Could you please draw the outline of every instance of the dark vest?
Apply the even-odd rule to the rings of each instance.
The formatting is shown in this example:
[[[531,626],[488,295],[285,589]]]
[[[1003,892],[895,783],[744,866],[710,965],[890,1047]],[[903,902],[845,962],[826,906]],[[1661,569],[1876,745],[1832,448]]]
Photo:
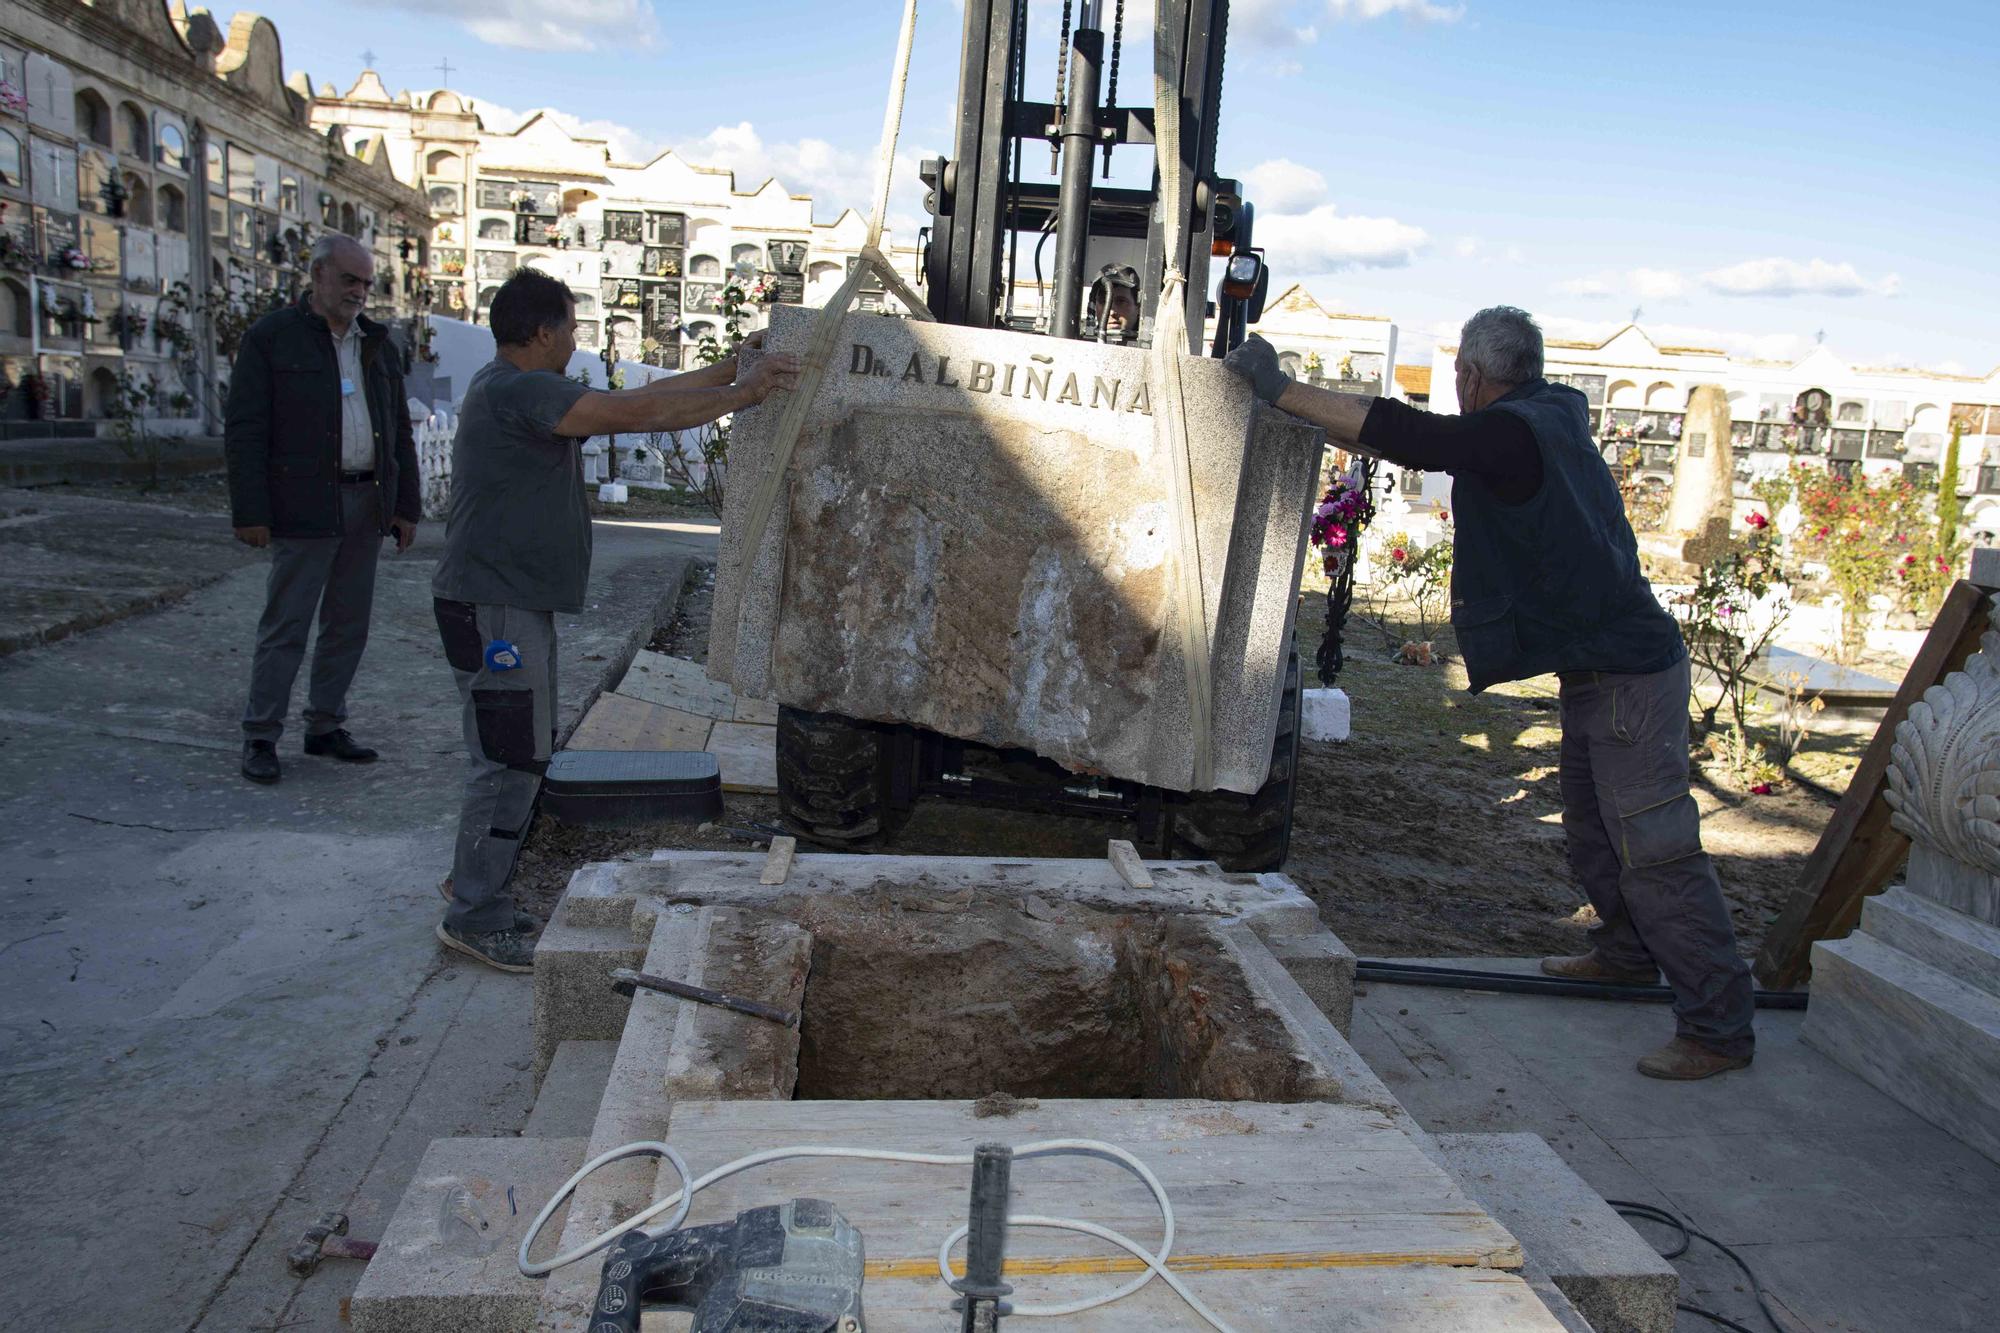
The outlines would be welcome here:
[[[1655,598],[1639,566],[1637,545],[1614,480],[1591,438],[1586,398],[1576,389],[1537,379],[1491,404],[1522,419],[1533,432],[1543,465],[1543,483],[1534,497],[1518,505],[1503,504],[1476,476],[1454,477],[1452,510],[1456,525],[1451,618],[1473,693],[1501,682],[1552,672],[1584,670],[1640,674],[1671,668],[1686,654],[1677,623]]]

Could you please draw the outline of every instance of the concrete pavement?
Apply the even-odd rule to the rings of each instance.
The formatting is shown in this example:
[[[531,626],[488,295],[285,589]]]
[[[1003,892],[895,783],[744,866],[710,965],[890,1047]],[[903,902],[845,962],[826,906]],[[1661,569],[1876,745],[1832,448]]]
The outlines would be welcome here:
[[[336,1327],[361,1266],[334,1262],[303,1283],[285,1272],[283,1253],[321,1210],[347,1210],[357,1237],[378,1234],[427,1142],[436,1135],[516,1133],[530,1108],[530,978],[498,974],[440,950],[430,932],[441,908],[434,884],[448,870],[460,775],[457,699],[437,646],[427,587],[443,534],[428,524],[411,553],[382,557],[373,634],[350,707],[355,735],[384,751],[382,763],[355,768],[301,755],[296,725],[280,744],[284,782],[259,788],[237,776],[238,723],[264,573],[262,557],[240,555],[218,519],[176,531],[183,565],[224,571],[177,603],[0,660],[0,1209],[11,1249],[7,1326],[65,1329],[231,1330]],[[688,558],[713,558],[713,533],[700,523],[598,524],[590,610],[561,622],[564,726],[670,609]],[[102,521],[145,526],[120,506]]]

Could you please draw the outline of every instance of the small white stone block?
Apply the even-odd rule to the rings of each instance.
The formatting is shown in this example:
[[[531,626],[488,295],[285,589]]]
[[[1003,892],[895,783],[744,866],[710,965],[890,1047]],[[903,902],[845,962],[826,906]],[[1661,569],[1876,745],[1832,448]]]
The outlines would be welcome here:
[[[598,491],[599,502],[620,504],[628,502],[628,488],[623,482],[607,482],[600,485]]]
[[[1351,716],[1350,700],[1344,690],[1337,688],[1310,688],[1303,692],[1302,716],[1303,734],[1306,739],[1318,741],[1344,741],[1349,739]]]

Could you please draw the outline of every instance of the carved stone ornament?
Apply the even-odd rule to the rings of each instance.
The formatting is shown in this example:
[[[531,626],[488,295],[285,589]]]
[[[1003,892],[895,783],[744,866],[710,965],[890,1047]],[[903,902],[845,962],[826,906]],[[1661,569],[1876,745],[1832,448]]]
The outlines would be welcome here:
[[[1897,729],[1885,795],[1892,809],[1891,826],[1945,855],[2000,876],[2000,624],[1982,636],[1980,649],[1963,667],[1926,691]],[[1989,600],[1989,609],[2000,621],[2000,610]]]

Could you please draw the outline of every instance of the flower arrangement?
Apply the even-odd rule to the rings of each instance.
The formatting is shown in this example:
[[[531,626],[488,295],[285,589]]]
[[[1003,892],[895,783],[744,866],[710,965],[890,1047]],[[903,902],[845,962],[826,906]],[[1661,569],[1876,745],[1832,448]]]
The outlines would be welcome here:
[[[1349,559],[1363,532],[1375,516],[1375,505],[1362,484],[1358,467],[1352,471],[1334,476],[1325,494],[1313,513],[1310,535],[1311,544],[1322,549],[1323,564],[1329,577],[1336,576]]]
[[[73,246],[63,248],[54,257],[54,261],[58,266],[78,270],[89,270],[94,266],[91,258],[83,251]]]
[[[15,115],[25,115],[30,105],[27,96],[10,81],[0,79],[0,110]]]
[[[131,343],[144,335],[149,323],[147,316],[139,311],[122,307],[111,315],[109,325],[110,331],[124,345],[129,347]]]

